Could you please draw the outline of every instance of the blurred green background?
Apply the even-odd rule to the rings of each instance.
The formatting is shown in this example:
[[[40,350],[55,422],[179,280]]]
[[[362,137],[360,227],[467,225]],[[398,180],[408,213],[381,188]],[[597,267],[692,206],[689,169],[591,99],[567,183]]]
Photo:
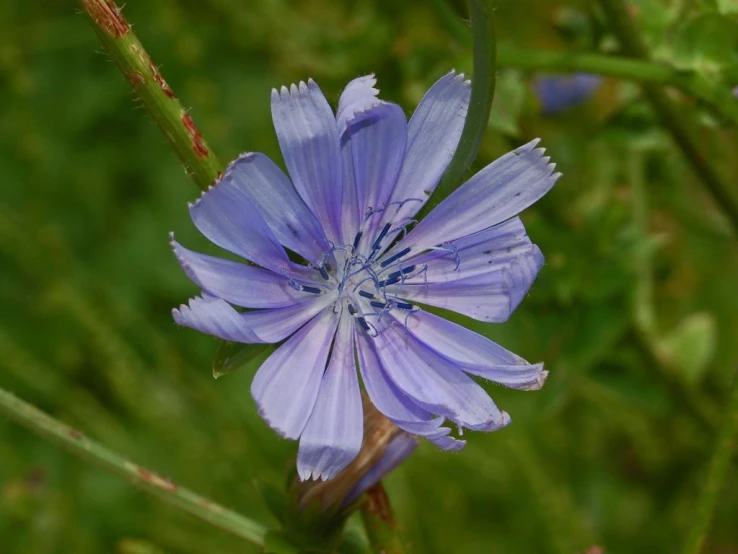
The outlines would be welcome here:
[[[542,392],[491,390],[498,404],[513,416],[512,426],[492,436],[471,432],[466,450],[450,455],[425,444],[385,481],[398,517],[418,553],[579,553],[598,543],[609,553],[677,552],[690,525],[738,359],[738,254],[729,227],[633,84],[607,79],[590,100],[563,113],[544,118],[527,72],[500,70],[493,114],[476,166],[480,167],[515,146],[539,136],[564,175],[552,192],[522,217],[548,260],[527,299],[505,326],[462,322],[533,361],[544,361],[552,374]],[[106,54],[76,2],[5,0],[0,11],[0,385],[140,463],[257,520],[274,524],[253,482],[257,477],[281,486],[297,445],[281,439],[259,419],[248,389],[255,365],[215,381],[210,374],[216,340],[175,326],[169,310],[196,293],[168,250],[169,230],[190,248],[214,252],[190,225],[185,204],[199,193]],[[429,85],[451,68],[471,71],[471,51],[452,37],[444,4],[439,1],[129,0],[124,14],[223,162],[252,149],[280,159],[269,112],[270,88],[312,76],[334,104],[347,80],[375,71],[383,98],[401,103],[409,115]],[[255,548],[137,492],[127,483],[87,464],[0,418],[0,553],[184,553],[257,552]],[[496,14],[500,45],[607,52],[617,44],[590,3],[499,0]],[[675,95],[682,111],[694,121],[701,145],[733,186],[738,170],[736,131],[693,100]],[[690,2],[641,1],[633,9],[655,55],[668,61],[683,22],[698,11]],[[738,553],[738,472],[733,461],[704,552]]]

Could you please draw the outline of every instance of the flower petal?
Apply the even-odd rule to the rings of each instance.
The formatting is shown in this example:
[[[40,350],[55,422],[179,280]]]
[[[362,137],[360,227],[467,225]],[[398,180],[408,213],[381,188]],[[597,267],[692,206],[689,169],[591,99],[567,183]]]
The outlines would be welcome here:
[[[499,410],[484,390],[456,366],[410,335],[392,326],[374,338],[377,354],[387,375],[398,388],[415,402],[428,411],[445,417],[462,426],[477,430],[493,431],[503,427],[509,423],[509,416]]]
[[[320,392],[314,409],[300,438],[297,467],[300,479],[331,479],[353,461],[361,448],[363,433],[363,411],[355,361],[353,334],[354,320],[345,311],[341,316],[330,359],[320,387]]]
[[[261,415],[270,426],[281,435],[290,439],[297,439],[303,431],[316,403],[331,343],[336,330],[338,316],[331,310],[325,310],[320,316],[313,319],[276,350],[262,365],[252,381],[251,392]]]
[[[459,278],[443,282],[425,281],[422,274],[405,280],[402,284],[386,287],[386,293],[390,296],[454,311],[481,321],[490,322],[503,322],[508,319],[527,293],[543,263],[543,257],[536,245],[531,245],[512,260],[505,263],[491,266],[491,270],[481,273],[476,273],[465,277],[462,271]],[[455,276],[454,272],[447,275]]]
[[[408,125],[408,138],[405,159],[391,199],[392,202],[403,203],[393,221],[405,221],[411,219],[427,201],[442,177],[458,145],[465,120],[470,97],[470,86],[462,74],[457,75],[453,71],[440,79],[428,90],[415,111]]]
[[[426,311],[418,310],[407,318],[406,329],[417,339],[451,362],[458,365],[462,370],[514,389],[537,390],[544,384],[547,372],[543,370],[543,364],[530,364],[522,358],[477,333]],[[396,318],[401,325],[405,323]]]
[[[397,252],[408,246],[417,251],[450,242],[496,225],[516,215],[542,197],[555,183],[561,173],[553,173],[555,166],[544,154],[544,148],[536,148],[537,139],[497,159],[479,172],[444,200],[401,241],[393,247],[392,252]]]
[[[340,236],[341,190],[341,161],[339,151],[338,132],[334,115],[326,99],[315,82],[309,79],[307,84],[300,82],[299,86],[291,85],[290,90],[283,86],[280,91],[273,90],[271,102],[273,122],[285,162],[297,191],[321,223],[329,239],[335,242]]]
[[[287,277],[257,267],[199,253],[184,248],[172,238],[171,244],[178,261],[189,278],[203,290],[228,302],[242,307],[253,308],[280,308],[293,305],[299,300],[315,296],[296,289]]]
[[[444,421],[444,417],[435,417],[429,412],[419,406],[401,391],[397,387],[388,377],[376,352],[375,345],[366,333],[356,332],[356,340],[359,362],[365,389],[375,407],[393,422],[398,427],[409,432],[426,438],[444,450],[459,450],[464,446],[464,442],[448,436],[452,429],[441,427]]]
[[[172,311],[176,323],[229,341],[248,343],[276,343],[288,337],[323,310],[335,300],[335,295],[323,295],[303,300],[284,308],[258,310],[239,313],[222,299],[203,294],[202,297],[191,298],[188,305],[183,305]]]
[[[267,156],[259,153],[246,153],[230,164],[223,179],[231,181],[237,186],[245,190],[281,244],[302,256],[310,262],[317,264],[330,245],[320,224],[302,199],[289,179]]]
[[[347,121],[355,117],[355,112],[365,110],[378,102],[377,97],[379,90],[374,87],[377,81],[374,75],[370,75],[359,77],[349,82],[342,93],[339,100],[336,119],[339,134],[343,133],[347,125]]]
[[[206,192],[194,203],[189,205],[191,219],[199,231],[213,243],[250,261],[280,274],[287,275],[294,273],[294,265],[289,260],[286,253],[262,216],[245,191],[228,180],[222,180]]]
[[[407,124],[404,112],[398,105],[386,102],[381,102],[362,112],[357,112],[354,120],[349,120],[347,132],[352,150],[353,171],[360,216],[364,222],[362,226],[363,238],[361,249],[367,256],[378,233],[378,228],[383,220],[382,216],[370,217],[371,213],[381,213],[387,205],[403,161],[407,134]]]

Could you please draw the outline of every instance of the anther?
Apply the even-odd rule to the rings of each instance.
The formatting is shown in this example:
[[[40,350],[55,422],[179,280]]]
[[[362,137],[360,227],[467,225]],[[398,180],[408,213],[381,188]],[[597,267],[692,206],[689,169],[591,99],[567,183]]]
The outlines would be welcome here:
[[[413,310],[414,306],[412,304],[404,302],[395,301],[394,304],[398,309],[409,310]]]
[[[315,294],[319,294],[322,292],[320,288],[309,286],[302,285],[300,290],[310,293]]]
[[[373,307],[381,309],[383,309],[387,307],[387,303],[385,302],[374,301],[370,301],[370,305]]]
[[[411,272],[415,270],[415,265],[412,265],[397,271],[390,273],[387,277],[387,281],[392,280],[400,277],[404,274],[412,273]]]
[[[391,224],[387,223],[384,227],[375,241],[372,246],[372,250],[375,251],[379,249],[382,241],[385,237],[391,228]]]
[[[357,320],[361,326],[364,330],[364,331],[368,332],[370,331],[370,327],[366,321],[364,317],[358,317]]]
[[[327,266],[323,265],[325,266],[320,266],[318,269],[320,273],[322,278],[327,281],[329,278],[328,274],[325,268]]]
[[[358,292],[359,295],[365,298],[372,299],[374,299],[374,295],[366,291],[362,291],[364,290]]]
[[[395,261],[401,258],[410,252],[411,248],[408,247],[382,261],[380,264],[380,267],[385,267],[389,265]]]
[[[363,233],[361,231],[357,233],[353,242],[353,250],[356,250],[358,247]]]
[[[353,305],[349,303],[348,306],[349,313],[352,315],[354,315],[356,314],[356,310]]]

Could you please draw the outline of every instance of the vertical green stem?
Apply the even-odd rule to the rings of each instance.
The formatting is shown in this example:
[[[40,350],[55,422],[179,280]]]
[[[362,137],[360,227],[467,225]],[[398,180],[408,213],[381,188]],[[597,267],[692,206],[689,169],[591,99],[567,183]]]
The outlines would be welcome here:
[[[60,422],[0,388],[0,413],[31,431],[65,448],[78,457],[124,478],[135,486],[185,512],[257,545],[263,545],[266,531],[262,525],[211,501],[161,476],[126,459],[89,438],[79,431]]]
[[[738,373],[733,378],[732,392],[727,409],[705,480],[703,490],[696,507],[694,520],[682,552],[686,554],[699,554],[704,544],[708,534],[711,520],[726,478],[732,456],[735,450],[738,430]]]
[[[473,74],[470,103],[459,144],[449,165],[433,196],[435,202],[441,201],[457,187],[476,157],[483,135],[486,130],[494,96],[496,64],[496,43],[492,10],[487,8],[485,0],[468,0],[471,24],[473,55]],[[419,215],[420,218],[431,209],[428,202]]]
[[[144,106],[166,137],[185,166],[185,170],[202,190],[206,190],[220,176],[223,166],[208,145],[188,112],[179,102],[168,84],[133,32],[131,27],[122,15],[119,7],[111,0],[81,0],[84,9],[101,41],[126,78],[140,98]]]
[[[683,117],[682,112],[659,86],[644,84],[642,86],[645,94],[664,127],[669,130],[674,140],[715,201],[725,213],[734,231],[738,231],[738,204],[729,192],[730,188],[725,184],[715,168],[711,165],[699,146],[697,137],[688,121]],[[647,48],[641,37],[622,0],[598,0],[606,16],[625,53],[636,58],[649,59],[649,54]]]

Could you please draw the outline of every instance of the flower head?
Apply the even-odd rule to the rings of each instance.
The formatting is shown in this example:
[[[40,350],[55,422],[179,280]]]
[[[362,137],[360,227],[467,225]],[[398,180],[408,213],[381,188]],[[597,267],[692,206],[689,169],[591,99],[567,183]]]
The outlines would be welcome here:
[[[541,109],[544,114],[551,115],[565,110],[580,104],[592,96],[602,83],[602,76],[586,73],[576,73],[571,75],[559,76],[540,76],[534,80],[533,87],[541,105]]]
[[[373,75],[352,80],[341,95],[336,116],[314,81],[272,91],[272,116],[289,177],[263,154],[246,153],[230,164],[222,179],[189,208],[194,224],[211,242],[253,263],[248,265],[192,252],[172,240],[173,250],[187,274],[204,292],[173,311],[176,323],[228,340],[246,343],[282,343],[257,371],[250,388],[262,417],[283,437],[299,440],[298,471],[301,478],[332,478],[355,458],[362,444],[362,403],[358,374],[373,405],[399,428],[448,450],[460,449],[465,442],[452,436],[449,423],[463,429],[494,431],[510,422],[471,375],[523,390],[539,389],[546,377],[541,364],[531,364],[480,335],[421,308],[425,305],[447,309],[485,322],[505,322],[527,292],[544,260],[539,249],[531,243],[517,214],[543,196],[560,176],[535,140],[494,161],[450,195],[419,223],[413,219],[435,189],[459,142],[470,97],[469,83],[452,71],[430,88],[408,123],[401,107],[378,99]]]

